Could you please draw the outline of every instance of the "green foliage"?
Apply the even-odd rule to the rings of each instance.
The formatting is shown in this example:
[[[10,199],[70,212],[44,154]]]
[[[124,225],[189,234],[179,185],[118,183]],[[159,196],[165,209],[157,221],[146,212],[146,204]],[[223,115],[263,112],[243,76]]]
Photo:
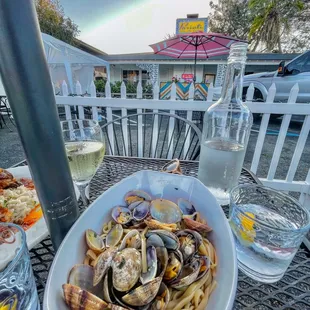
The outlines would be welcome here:
[[[278,52],[282,52],[281,37],[283,33],[290,33],[291,29],[291,25],[293,18],[297,17],[304,7],[304,3],[300,0],[249,0],[249,9],[254,17],[252,23],[249,33],[249,39],[253,39],[256,41],[256,45],[261,44],[265,45],[268,51],[278,48]]]
[[[220,4],[212,2],[211,0],[210,5],[212,11],[209,16],[209,27],[211,32],[222,33],[230,35],[237,38],[247,40],[248,34],[253,18],[249,10],[247,1],[233,0],[222,0]]]
[[[126,92],[132,94],[137,92],[137,83],[135,83],[128,81],[126,84]]]
[[[105,90],[106,80],[101,79],[99,80],[95,80],[94,83],[97,91],[100,92],[105,92]]]
[[[121,83],[123,82],[119,81],[116,81],[115,83],[111,85],[111,93],[120,93],[121,91]]]
[[[36,9],[40,26],[41,31],[45,33],[49,34],[55,37],[72,45],[74,45],[74,39],[80,32],[77,25],[70,18],[65,16],[63,9],[58,0],[35,0]]]
[[[143,88],[143,93],[152,93],[153,92],[153,88],[151,83],[146,83]]]
[[[210,2],[210,6],[212,10],[209,16],[209,25],[210,31],[222,33],[243,39],[248,40],[250,44],[250,48],[253,52],[257,50],[267,52],[269,51],[300,52],[310,48],[310,0],[305,0],[223,0],[218,3]]]

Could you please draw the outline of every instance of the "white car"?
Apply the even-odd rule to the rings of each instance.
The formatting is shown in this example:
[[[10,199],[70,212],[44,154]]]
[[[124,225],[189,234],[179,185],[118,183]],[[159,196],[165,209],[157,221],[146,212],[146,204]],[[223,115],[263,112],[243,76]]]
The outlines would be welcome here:
[[[243,89],[243,95],[245,96],[248,88],[252,82],[255,89],[253,99],[255,101],[265,101],[266,99],[269,87],[275,82],[276,90],[275,102],[287,102],[291,88],[297,83],[299,84],[299,92],[297,100],[298,103],[310,103],[310,51],[308,51],[290,61],[286,66],[283,60],[279,65],[278,71],[272,72],[266,72],[248,75],[244,76]]]

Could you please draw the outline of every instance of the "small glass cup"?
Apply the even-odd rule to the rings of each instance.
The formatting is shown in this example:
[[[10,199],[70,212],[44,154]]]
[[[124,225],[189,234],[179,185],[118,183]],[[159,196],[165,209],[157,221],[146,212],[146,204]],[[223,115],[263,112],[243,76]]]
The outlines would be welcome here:
[[[287,195],[273,189],[257,185],[240,185],[232,189],[230,196],[230,204],[229,221],[235,240],[238,262],[238,267],[247,275],[255,280],[268,283],[272,283],[280,280],[283,276],[295,255],[303,239],[310,227],[310,215],[308,211],[300,205],[298,201]]]
[[[26,310],[39,310],[40,308],[36,286],[26,241],[26,236],[24,230],[19,226],[8,223],[0,223],[0,309],[13,310],[17,310],[21,309]]]

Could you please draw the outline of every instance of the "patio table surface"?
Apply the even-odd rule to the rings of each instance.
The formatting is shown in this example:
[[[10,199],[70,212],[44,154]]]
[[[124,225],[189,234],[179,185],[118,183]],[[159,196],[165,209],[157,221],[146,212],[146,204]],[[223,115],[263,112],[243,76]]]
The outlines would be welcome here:
[[[310,309],[310,252],[302,245],[283,278],[275,284],[263,284],[251,279],[239,271],[237,293],[233,309],[257,310]],[[168,160],[106,156],[102,164],[91,182],[90,191],[90,202],[92,202],[106,190],[124,178],[140,170],[159,170]],[[42,304],[45,285],[50,267],[55,254],[50,238],[47,238],[31,250],[30,254],[40,300]],[[198,162],[190,161],[181,161],[182,172],[185,175],[196,177],[198,170]],[[256,183],[260,181],[251,173],[244,169],[239,180],[240,183]],[[79,205],[82,213],[84,209],[80,200]],[[228,214],[228,207],[223,207],[226,214]]]

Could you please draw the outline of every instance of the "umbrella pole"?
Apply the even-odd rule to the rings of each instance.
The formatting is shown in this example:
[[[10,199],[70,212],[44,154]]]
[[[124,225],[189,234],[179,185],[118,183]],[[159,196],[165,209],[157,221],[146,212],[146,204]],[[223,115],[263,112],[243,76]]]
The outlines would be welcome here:
[[[194,65],[194,77],[193,79],[194,85],[195,87],[196,77],[196,73],[197,57],[197,53],[198,41],[196,36],[195,52]]]

